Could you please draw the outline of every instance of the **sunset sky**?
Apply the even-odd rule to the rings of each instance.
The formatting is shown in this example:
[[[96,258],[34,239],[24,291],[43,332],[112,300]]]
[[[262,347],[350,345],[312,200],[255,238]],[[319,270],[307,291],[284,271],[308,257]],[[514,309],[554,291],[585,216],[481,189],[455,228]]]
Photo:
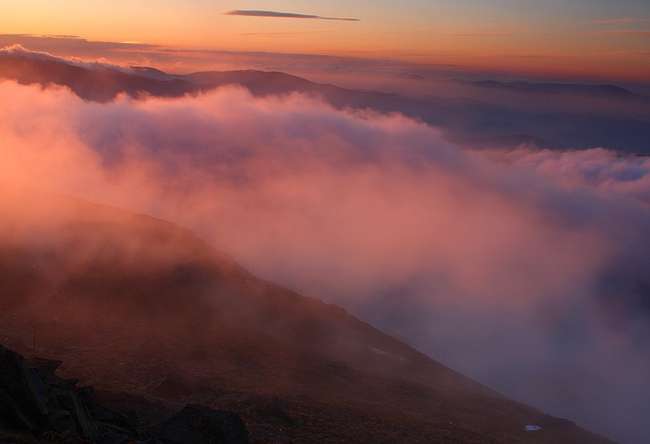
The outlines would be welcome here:
[[[398,2],[388,0],[358,1],[328,0],[219,1],[211,0],[140,0],[4,0],[0,19],[0,28],[6,34],[73,35],[92,40],[143,43],[209,49],[315,53],[381,58],[397,58],[422,63],[451,63],[471,66],[536,71],[551,70],[568,73],[609,75],[639,80],[650,74],[650,3],[646,0],[546,0],[542,2],[530,0],[405,0]],[[360,21],[323,20],[315,18],[256,17],[226,14],[238,10],[258,10],[328,17],[354,18]]]
[[[0,376],[4,341],[63,363],[66,378],[83,376],[111,391],[146,395],[162,413],[185,402],[236,409],[251,426],[251,442],[333,443],[514,442],[592,443],[576,434],[578,426],[625,444],[650,444],[650,139],[650,0],[0,0]],[[106,442],[118,442],[132,432],[94,421],[88,408],[91,432]],[[0,438],[12,420],[29,425],[19,397],[10,410],[0,408]],[[39,438],[50,418],[34,418]],[[11,392],[0,380],[0,395]]]

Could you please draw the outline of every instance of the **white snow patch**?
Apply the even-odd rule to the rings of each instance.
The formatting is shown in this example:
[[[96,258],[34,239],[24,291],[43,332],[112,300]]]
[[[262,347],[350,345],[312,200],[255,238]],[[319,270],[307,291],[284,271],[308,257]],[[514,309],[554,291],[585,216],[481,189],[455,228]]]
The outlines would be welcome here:
[[[528,432],[534,432],[542,430],[542,427],[541,427],[537,425],[526,425],[525,427],[525,431]]]
[[[374,347],[369,347],[372,352],[378,355],[384,356],[402,361],[406,361],[406,358]]]

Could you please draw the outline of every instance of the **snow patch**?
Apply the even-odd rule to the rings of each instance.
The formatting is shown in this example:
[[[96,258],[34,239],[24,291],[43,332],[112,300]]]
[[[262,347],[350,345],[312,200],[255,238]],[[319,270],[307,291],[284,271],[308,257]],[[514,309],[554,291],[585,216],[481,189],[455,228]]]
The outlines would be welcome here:
[[[534,432],[542,430],[542,427],[541,427],[537,425],[526,425],[525,427],[525,431],[528,432]]]
[[[402,361],[406,360],[407,359],[403,357],[374,347],[369,347],[372,352],[378,355],[384,356]]]

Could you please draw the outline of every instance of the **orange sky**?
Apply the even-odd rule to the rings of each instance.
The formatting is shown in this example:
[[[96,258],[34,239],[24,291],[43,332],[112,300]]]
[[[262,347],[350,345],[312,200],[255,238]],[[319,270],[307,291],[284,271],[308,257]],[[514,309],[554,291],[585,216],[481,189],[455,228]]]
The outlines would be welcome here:
[[[139,42],[184,47],[234,50],[314,53],[402,59],[424,63],[448,63],[482,68],[613,77],[640,80],[650,78],[650,1],[622,0],[614,9],[603,0],[547,0],[542,4],[528,0],[500,0],[496,3],[485,0],[405,0],[396,3],[386,0],[347,2],[339,0],[220,1],[202,0],[110,0],[4,0],[0,22],[1,32],[56,35],[78,35],[91,40]],[[229,16],[224,13],[238,9],[259,9],[334,17],[353,17],[361,20],[357,22],[308,19]]]

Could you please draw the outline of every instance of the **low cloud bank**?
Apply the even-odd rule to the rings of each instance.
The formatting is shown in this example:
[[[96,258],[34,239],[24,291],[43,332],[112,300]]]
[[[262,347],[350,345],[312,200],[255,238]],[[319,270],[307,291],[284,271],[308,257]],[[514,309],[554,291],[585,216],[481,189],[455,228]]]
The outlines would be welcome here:
[[[62,63],[91,70],[106,69],[131,74],[136,72],[132,69],[108,62],[102,59],[92,61],[88,61],[72,57],[59,57],[44,51],[34,51],[27,49],[20,44],[14,44],[0,47],[0,57],[12,56],[24,59],[56,63]]]
[[[649,392],[647,344],[650,322],[647,304],[650,209],[650,161],[645,157],[622,156],[605,149],[557,152],[531,149],[479,152],[461,149],[445,140],[439,130],[397,115],[343,111],[302,96],[256,99],[243,90],[231,87],[193,98],[132,100],[124,97],[108,104],[86,103],[64,89],[43,89],[1,82],[0,93],[6,106],[0,108],[0,139],[3,145],[0,175],[4,187],[42,188],[157,216],[190,228],[256,273],[303,292],[342,305],[441,360],[513,396],[629,442],[646,439],[642,427]]]

